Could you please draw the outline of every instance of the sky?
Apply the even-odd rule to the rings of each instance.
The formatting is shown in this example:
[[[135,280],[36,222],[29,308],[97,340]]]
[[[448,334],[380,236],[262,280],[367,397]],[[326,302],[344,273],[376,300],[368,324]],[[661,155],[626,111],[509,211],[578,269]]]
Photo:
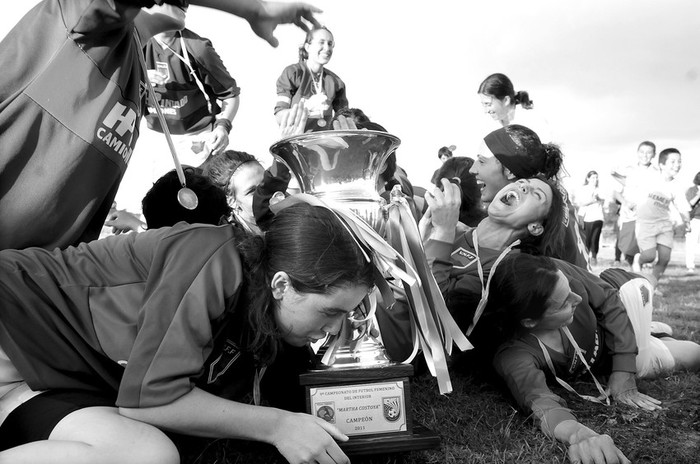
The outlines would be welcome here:
[[[482,110],[476,89],[487,75],[500,71],[510,77],[517,90],[528,90],[538,117],[547,121],[554,141],[561,146],[572,185],[581,183],[588,170],[598,170],[605,186],[611,167],[634,163],[638,143],[650,139],[661,149],[673,146],[681,151],[684,165],[680,177],[690,182],[700,167],[700,2],[693,0],[528,0],[473,1],[443,0],[420,2],[413,0],[311,0],[324,11],[316,17],[333,32],[337,46],[328,67],[345,81],[350,105],[360,109],[403,141],[397,151],[398,161],[414,184],[427,186],[433,171],[440,165],[436,152],[441,146],[456,145],[455,155],[475,157],[480,139],[496,126]],[[232,127],[230,148],[251,152],[267,164],[271,163],[269,148],[279,136],[274,118],[275,82],[284,67],[297,61],[297,50],[305,34],[292,25],[278,27],[279,48],[273,48],[253,34],[245,21],[228,14],[193,6],[188,12],[187,27],[210,39],[241,88],[241,107]],[[7,2],[0,17],[0,35],[4,36],[14,24],[36,1]],[[137,145],[134,156],[148,156],[151,147]]]

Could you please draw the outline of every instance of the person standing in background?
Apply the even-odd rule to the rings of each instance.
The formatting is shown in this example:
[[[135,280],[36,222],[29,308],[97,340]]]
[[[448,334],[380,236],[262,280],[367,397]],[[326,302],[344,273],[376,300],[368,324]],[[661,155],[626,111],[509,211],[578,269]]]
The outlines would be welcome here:
[[[700,235],[700,172],[697,172],[693,180],[694,185],[687,190],[685,196],[691,208],[689,215],[689,223],[686,231],[685,240],[686,266],[687,270],[692,272],[695,271],[695,253]]]
[[[478,92],[484,112],[488,115],[502,127],[514,124],[522,125],[528,127],[536,132],[543,143],[549,143],[553,141],[551,130],[547,121],[538,116],[533,110],[534,104],[527,91],[515,91],[513,83],[505,74],[496,73],[489,76],[479,85]],[[518,104],[524,111],[516,111]]]
[[[636,214],[637,209],[633,208],[629,192],[634,191],[638,186],[650,182],[658,171],[651,163],[656,155],[656,145],[650,141],[643,141],[638,145],[637,154],[637,164],[623,169],[614,169],[611,174],[620,184],[621,188],[613,193],[614,199],[620,202],[620,223],[618,239],[618,246],[629,265],[633,265],[633,258],[639,251],[635,234]]]
[[[240,90],[235,80],[230,74],[210,41],[186,28],[180,31],[169,31],[158,34],[146,44],[144,52],[149,77],[176,148],[180,163],[194,167],[200,167],[208,157],[222,152],[228,145],[232,123],[238,111]],[[163,133],[162,128],[152,101],[150,101],[146,118],[149,129]]]
[[[450,147],[445,146],[441,147],[438,152],[438,158],[443,164],[454,156],[453,152],[457,149],[455,145],[448,146]],[[440,182],[440,178],[438,176],[439,171],[442,169],[442,165],[441,167],[435,170],[431,178],[431,183],[439,188],[441,186]]]
[[[643,264],[656,262],[651,273],[657,281],[664,272],[670,260],[674,239],[674,229],[679,220],[687,224],[688,206],[682,186],[675,180],[681,167],[681,154],[676,148],[668,148],[659,153],[659,171],[656,178],[645,184],[638,185],[629,195],[632,199],[631,207],[636,208],[637,216],[635,231],[640,252],[634,256],[633,265],[633,271],[640,272]]]
[[[348,106],[345,84],[338,75],[325,67],[332,57],[335,45],[334,37],[328,28],[319,26],[308,32],[303,45],[299,49],[299,62],[286,67],[277,80],[277,100],[274,112],[278,125],[283,119],[285,114],[291,109],[292,105],[303,99],[308,116],[305,131],[315,131],[331,129],[330,124],[335,113]]]
[[[589,256],[592,265],[597,265],[597,256],[599,249],[599,243],[602,230],[604,216],[603,207],[604,199],[600,196],[598,173],[590,170],[586,176],[583,186],[575,193],[574,203],[578,210],[578,215],[583,220],[584,243],[589,252]]]

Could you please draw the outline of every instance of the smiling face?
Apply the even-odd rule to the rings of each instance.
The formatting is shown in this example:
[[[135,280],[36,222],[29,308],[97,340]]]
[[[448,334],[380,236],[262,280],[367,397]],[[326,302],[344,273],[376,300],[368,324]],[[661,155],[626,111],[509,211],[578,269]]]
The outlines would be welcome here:
[[[275,312],[275,320],[283,339],[292,346],[302,346],[325,338],[327,334],[337,334],[344,320],[357,308],[368,293],[369,287],[362,285],[353,285],[334,289],[327,294],[305,293],[297,292],[292,286],[286,273],[278,272],[272,280],[273,295],[278,302]]]
[[[510,97],[506,97],[502,100],[490,95],[484,94],[479,94],[483,110],[487,114],[494,120],[499,121],[507,120],[510,100]]]
[[[501,189],[488,207],[488,216],[492,221],[506,225],[513,230],[527,227],[531,235],[540,235],[542,231],[542,223],[551,208],[553,195],[551,187],[545,182],[539,179],[521,179]]]
[[[667,179],[673,179],[679,172],[682,166],[681,155],[678,153],[669,153],[666,158],[665,163],[659,163],[659,169],[663,177]]]
[[[243,219],[251,223],[255,223],[255,219],[253,209],[253,195],[257,186],[262,182],[264,175],[264,170],[258,162],[250,162],[242,164],[239,168],[235,170],[229,182],[228,189],[231,194],[229,199],[229,203],[231,207],[237,210],[237,214]]]
[[[478,185],[481,190],[481,201],[485,203],[491,202],[502,188],[511,183],[512,179],[507,178],[511,174],[493,154],[486,144],[482,140],[476,160],[471,167],[469,172],[474,175]]]
[[[334,47],[334,39],[332,34],[327,30],[323,29],[315,30],[313,37],[310,42],[306,43],[304,46],[308,54],[307,61],[319,64],[323,66],[329,62],[332,56]]]
[[[639,146],[637,153],[638,163],[639,166],[649,166],[652,160],[655,156],[655,149],[649,145],[644,144]]]
[[[555,330],[566,326],[573,322],[575,308],[583,299],[577,294],[572,292],[568,281],[564,274],[559,270],[557,273],[557,282],[551,295],[546,304],[546,309],[542,315],[531,328],[538,331]]]

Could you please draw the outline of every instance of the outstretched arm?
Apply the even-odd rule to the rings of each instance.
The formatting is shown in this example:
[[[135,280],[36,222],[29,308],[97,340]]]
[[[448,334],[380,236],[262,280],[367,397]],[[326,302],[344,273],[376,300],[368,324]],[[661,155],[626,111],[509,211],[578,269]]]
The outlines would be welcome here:
[[[320,26],[313,14],[323,12],[314,6],[300,2],[289,3],[275,2],[265,2],[258,0],[191,0],[189,4],[217,9],[240,17],[248,21],[253,31],[272,46],[277,47],[279,42],[273,35],[275,28],[281,24],[294,24],[305,31],[309,30],[309,23],[314,27]]]
[[[151,424],[162,429],[197,436],[246,439],[272,444],[292,464],[309,462],[330,463],[350,463],[349,459],[342,451],[335,440],[344,441],[348,438],[331,424],[317,417],[307,414],[293,413],[274,408],[250,405],[226,400],[197,388],[193,390],[169,404],[150,408],[120,408],[120,414],[130,418]]]

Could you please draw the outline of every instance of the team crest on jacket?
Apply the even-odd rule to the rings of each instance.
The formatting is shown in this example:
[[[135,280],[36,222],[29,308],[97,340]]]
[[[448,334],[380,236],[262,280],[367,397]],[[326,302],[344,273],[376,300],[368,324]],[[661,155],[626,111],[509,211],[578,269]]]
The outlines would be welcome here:
[[[453,268],[458,269],[465,269],[474,263],[478,259],[476,255],[462,247],[461,247],[452,252],[451,257],[453,261]]]
[[[391,422],[397,421],[401,416],[401,401],[400,396],[395,396],[391,397],[382,397],[383,410],[383,414],[385,419]]]

